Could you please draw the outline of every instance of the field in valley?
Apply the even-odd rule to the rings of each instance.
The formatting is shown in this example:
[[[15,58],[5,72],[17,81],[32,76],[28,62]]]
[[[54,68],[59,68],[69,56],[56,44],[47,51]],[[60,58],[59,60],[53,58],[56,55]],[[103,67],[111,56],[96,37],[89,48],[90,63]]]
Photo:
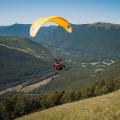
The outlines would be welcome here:
[[[36,88],[40,86],[41,85],[47,84],[52,78],[52,77],[49,78],[44,80],[40,82],[27,86],[20,91],[28,92],[31,91]],[[53,77],[55,77],[54,75]]]

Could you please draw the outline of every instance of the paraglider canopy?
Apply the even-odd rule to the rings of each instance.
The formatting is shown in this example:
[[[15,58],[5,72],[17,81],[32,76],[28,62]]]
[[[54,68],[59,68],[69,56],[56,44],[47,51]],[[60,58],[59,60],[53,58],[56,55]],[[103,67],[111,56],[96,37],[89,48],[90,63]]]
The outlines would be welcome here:
[[[69,22],[63,18],[58,16],[49,16],[51,17],[47,17],[41,18],[35,21],[32,25],[30,29],[30,35],[33,37],[37,34],[38,30],[47,22],[53,22],[61,26],[65,29],[70,33],[72,32],[72,28]]]

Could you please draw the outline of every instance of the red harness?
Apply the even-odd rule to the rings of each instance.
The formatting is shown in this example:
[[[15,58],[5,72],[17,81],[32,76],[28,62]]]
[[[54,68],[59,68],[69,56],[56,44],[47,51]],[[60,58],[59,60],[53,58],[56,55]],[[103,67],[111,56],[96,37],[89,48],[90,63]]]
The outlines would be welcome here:
[[[55,63],[55,69],[57,69],[58,70],[60,65],[62,64],[59,64]]]

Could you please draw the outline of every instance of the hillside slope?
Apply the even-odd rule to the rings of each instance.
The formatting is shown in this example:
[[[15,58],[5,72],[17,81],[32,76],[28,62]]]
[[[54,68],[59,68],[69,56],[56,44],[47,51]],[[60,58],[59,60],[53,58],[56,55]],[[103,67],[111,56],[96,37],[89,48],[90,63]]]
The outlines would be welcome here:
[[[0,76],[0,91],[4,89],[6,89],[26,82],[26,84],[30,84],[38,82],[42,80],[42,79],[40,78],[44,76],[46,78],[55,73],[55,71],[51,62],[52,56],[53,56],[51,51],[45,47],[26,38],[14,36],[0,36]]]
[[[77,120],[79,119],[84,120],[106,120],[104,119],[108,120],[112,119],[116,120],[120,120],[120,90],[117,91],[106,95],[91,98],[83,100],[82,100],[75,102],[65,104],[58,106],[45,110],[33,113],[29,115],[27,115],[17,119],[16,120],[50,120],[68,120],[72,119]]]
[[[72,33],[69,33],[59,26],[55,26],[43,27],[39,30],[36,36],[36,37],[31,38],[29,34],[30,24],[25,25],[23,24],[16,24],[2,28],[0,28],[0,34],[7,35],[14,35],[26,37],[32,39],[32,40],[45,45],[49,45],[51,47],[55,49],[60,53],[57,54],[63,55],[63,53],[69,53],[68,57],[71,57],[72,60],[75,60],[83,62],[92,62],[101,61],[104,59],[109,59],[116,60],[120,59],[120,53],[119,55],[120,47],[120,26],[119,24],[115,24],[98,22],[93,24],[88,24],[76,25],[72,24],[72,29],[73,29]],[[67,55],[65,54],[64,54],[65,57]]]
[[[0,35],[0,44],[1,46],[5,46],[5,47],[18,50],[23,52],[28,53],[35,56],[39,58],[50,59],[50,58],[52,55],[52,51],[49,49],[35,42],[34,42],[31,40],[27,38],[18,36],[6,36]]]
[[[111,59],[116,60],[120,59],[120,53],[119,55],[120,47],[120,25],[107,23],[96,23],[92,24],[88,24],[76,25],[72,25],[73,32],[70,34],[68,32],[64,31],[64,29],[60,27],[52,33],[50,37],[52,42],[52,39],[56,48],[63,46],[64,46],[64,52],[69,53],[71,53],[71,58],[72,56],[74,60],[75,59],[79,61],[86,62],[102,61],[104,59]],[[59,42],[56,42],[57,41]]]
[[[39,43],[43,43],[46,38],[46,35],[48,35],[57,28],[57,26],[53,26],[45,27],[45,26],[41,28],[38,32],[39,35],[36,35],[36,37],[31,37],[30,34],[30,30],[31,24],[16,24],[18,23],[14,24],[10,26],[4,26],[6,27],[1,26],[0,29],[0,33],[1,35],[16,36],[20,36],[28,38],[35,41]]]

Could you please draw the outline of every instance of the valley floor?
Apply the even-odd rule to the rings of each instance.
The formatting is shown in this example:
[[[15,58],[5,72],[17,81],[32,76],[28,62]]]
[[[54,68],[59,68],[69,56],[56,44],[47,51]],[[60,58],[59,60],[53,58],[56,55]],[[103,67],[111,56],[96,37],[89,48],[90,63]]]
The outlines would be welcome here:
[[[57,76],[56,74],[55,76],[49,77],[49,78],[42,81],[28,86],[22,89],[21,91],[28,92],[33,90],[34,89],[35,89],[41,85],[48,84],[46,83],[50,82],[50,80],[56,76]]]
[[[65,104],[48,109],[41,111],[37,112],[21,117],[15,120],[120,120],[120,90],[117,91],[106,95],[91,98],[83,100],[82,100],[75,102]]]

